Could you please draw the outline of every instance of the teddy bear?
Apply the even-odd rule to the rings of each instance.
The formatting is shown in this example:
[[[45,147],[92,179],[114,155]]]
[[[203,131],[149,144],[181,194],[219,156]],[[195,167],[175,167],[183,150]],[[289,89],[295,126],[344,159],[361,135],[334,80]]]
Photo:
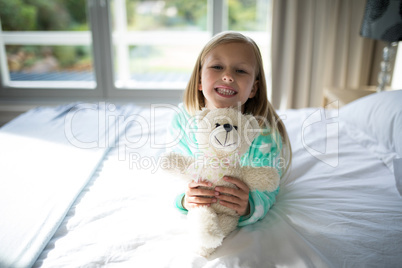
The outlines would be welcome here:
[[[263,191],[275,191],[279,185],[279,175],[276,169],[272,167],[264,167],[242,166],[240,157],[247,152],[254,139],[261,133],[261,129],[255,117],[249,114],[245,115],[235,108],[221,108],[210,110],[205,108],[196,115],[196,125],[195,136],[199,152],[194,157],[186,156],[174,152],[166,153],[163,157],[162,169],[182,178],[188,182],[199,180],[204,180],[212,183],[212,187],[203,187],[213,189],[217,186],[236,188],[236,186],[223,180],[224,175],[240,179],[249,187],[250,191],[256,190]],[[207,257],[219,247],[225,237],[238,227],[239,216],[236,211],[219,204],[219,200],[209,206],[203,206],[189,210],[187,216],[193,245],[196,252],[202,256]]]

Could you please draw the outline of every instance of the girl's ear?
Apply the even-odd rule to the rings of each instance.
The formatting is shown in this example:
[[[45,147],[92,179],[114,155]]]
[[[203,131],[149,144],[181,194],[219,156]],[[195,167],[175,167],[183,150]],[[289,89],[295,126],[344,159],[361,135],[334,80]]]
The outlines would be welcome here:
[[[253,85],[252,89],[250,93],[249,98],[253,98],[256,94],[258,90],[259,81],[257,80],[256,80]]]

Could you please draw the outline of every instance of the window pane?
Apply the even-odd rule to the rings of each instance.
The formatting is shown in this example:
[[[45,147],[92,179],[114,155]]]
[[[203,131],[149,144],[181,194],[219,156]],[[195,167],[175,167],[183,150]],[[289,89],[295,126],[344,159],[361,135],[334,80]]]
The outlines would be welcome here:
[[[393,73],[392,78],[391,88],[396,89],[402,89],[402,45],[402,41],[398,43],[399,48],[396,55],[395,56],[395,61]]]
[[[92,43],[88,25],[86,1],[82,0],[57,0],[53,1],[37,0],[20,0],[14,1],[0,0],[0,16],[2,28],[0,32],[3,44],[0,43],[1,66],[8,66],[2,70],[5,83],[10,83],[22,81],[73,81],[68,86],[77,87],[86,87],[93,88],[95,84],[95,76],[93,68]],[[40,87],[47,84],[27,84],[31,87],[34,85]],[[73,83],[77,81],[89,81],[90,83]]]
[[[126,0],[127,16],[127,30],[132,31],[167,30],[200,30],[205,31],[207,27],[207,5],[206,1],[171,0],[167,1],[153,1],[147,0],[143,1],[137,0]]]
[[[194,51],[198,53],[202,48],[198,45],[168,45],[164,46],[152,45],[140,45],[138,46],[129,46],[129,58],[130,82],[126,82],[125,86],[138,87],[145,88],[149,87],[158,88],[163,87],[167,88],[184,87],[189,80],[192,69],[196,60],[197,55],[193,55]],[[121,77],[117,77],[118,82],[123,83],[123,82]],[[183,55],[191,55],[193,56],[183,57]],[[124,85],[119,84],[120,87]]]
[[[89,46],[27,46],[10,45],[6,46],[7,60],[11,81],[94,81],[92,66],[92,54]]]
[[[204,44],[208,41],[210,35],[207,31],[207,0],[199,1],[172,0],[165,1],[114,0],[112,3],[113,35],[115,70],[116,86],[122,88],[184,88],[187,83],[199,52]]]
[[[85,31],[89,30],[87,19],[86,6],[86,0],[55,0],[51,1],[45,0],[0,0],[0,14],[3,31],[78,31]]]
[[[270,0],[228,0],[229,18],[229,22],[228,24],[229,30],[238,31],[267,31],[267,21],[269,12],[268,8],[270,8]]]

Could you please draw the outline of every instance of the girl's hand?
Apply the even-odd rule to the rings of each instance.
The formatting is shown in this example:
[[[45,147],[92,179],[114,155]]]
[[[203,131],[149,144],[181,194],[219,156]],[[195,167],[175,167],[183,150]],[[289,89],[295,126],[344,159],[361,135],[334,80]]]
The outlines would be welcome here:
[[[222,179],[233,184],[238,187],[236,189],[220,186],[215,188],[215,197],[219,199],[219,203],[224,206],[234,209],[240,216],[247,215],[249,212],[249,189],[247,185],[238,179],[226,176]],[[229,194],[233,196],[222,195],[225,194]]]
[[[198,182],[194,181],[190,182],[184,196],[183,205],[187,210],[191,210],[193,208],[201,206],[210,206],[212,202],[213,203],[214,203],[218,202],[215,196],[215,192],[212,188],[211,190],[198,188],[201,186],[211,187],[213,185],[209,182],[201,181]]]

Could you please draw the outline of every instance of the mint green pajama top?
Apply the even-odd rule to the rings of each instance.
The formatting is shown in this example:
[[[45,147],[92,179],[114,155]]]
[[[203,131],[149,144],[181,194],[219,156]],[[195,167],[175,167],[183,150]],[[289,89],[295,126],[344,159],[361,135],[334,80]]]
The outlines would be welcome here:
[[[194,133],[196,129],[194,118],[189,115],[184,108],[184,104],[179,104],[178,109],[175,114],[168,130],[168,146],[167,150],[179,153],[188,156],[193,156],[199,152]],[[266,166],[277,167],[279,175],[281,176],[281,171],[279,167],[280,152],[282,148],[282,144],[280,135],[272,135],[265,129],[253,142],[248,152],[241,157],[241,164],[245,166],[253,166],[257,167]],[[263,218],[276,201],[276,196],[279,191],[279,186],[275,191],[271,192],[265,191],[262,192],[257,190],[249,192],[249,199],[250,211],[249,215],[241,216],[238,225],[240,227],[254,223]],[[175,201],[175,205],[178,210],[184,214],[188,212],[182,205],[184,193],[177,196]]]

